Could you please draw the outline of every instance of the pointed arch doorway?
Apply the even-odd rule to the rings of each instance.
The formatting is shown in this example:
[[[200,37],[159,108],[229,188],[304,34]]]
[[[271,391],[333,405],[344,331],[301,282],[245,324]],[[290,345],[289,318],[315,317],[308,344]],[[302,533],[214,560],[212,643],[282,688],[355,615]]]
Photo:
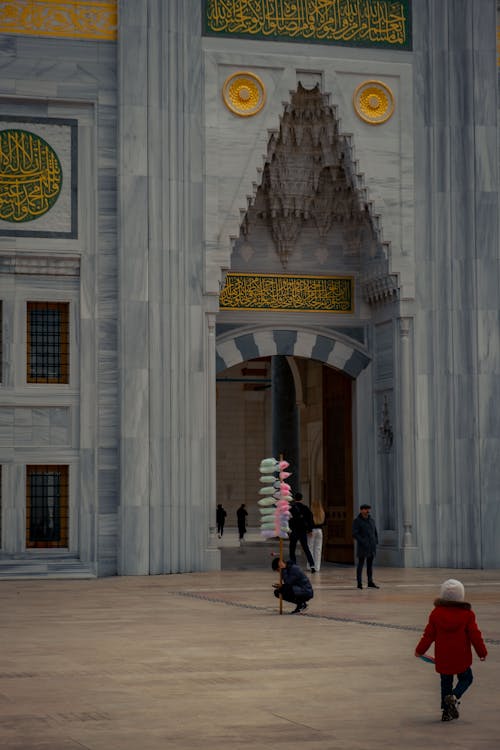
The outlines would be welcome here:
[[[295,386],[295,400],[299,415],[298,486],[307,501],[320,497],[324,505],[327,517],[324,532],[323,559],[328,562],[353,563],[353,545],[351,534],[353,510],[354,459],[353,452],[353,390],[355,378],[370,361],[365,353],[340,341],[309,332],[289,331],[266,331],[259,330],[229,337],[222,335],[217,346],[217,501],[222,503],[228,513],[228,528],[236,524],[236,510],[243,501],[247,505],[249,526],[258,529],[258,466],[261,459],[272,454],[272,376],[271,357],[277,355],[286,357],[290,364]],[[308,340],[308,351],[299,343]],[[253,358],[245,358],[245,352],[254,354]]]

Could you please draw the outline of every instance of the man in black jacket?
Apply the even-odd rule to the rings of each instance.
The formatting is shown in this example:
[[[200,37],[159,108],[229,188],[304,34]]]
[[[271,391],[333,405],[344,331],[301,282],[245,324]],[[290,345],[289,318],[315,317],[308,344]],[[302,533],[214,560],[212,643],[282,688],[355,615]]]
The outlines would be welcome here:
[[[370,515],[371,506],[367,504],[360,505],[360,513],[354,520],[352,528],[352,535],[357,543],[357,555],[358,561],[356,573],[357,573],[357,585],[358,589],[362,589],[362,573],[364,564],[366,559],[367,576],[369,588],[380,588],[373,582],[373,562],[376,552],[378,541],[378,535],[375,523],[373,519]]]
[[[312,573],[316,573],[314,559],[308,545],[307,535],[311,532],[314,525],[314,519],[310,508],[302,502],[303,496],[298,492],[294,494],[294,499],[290,505],[290,511],[291,515],[289,521],[290,532],[289,537],[289,558],[292,563],[296,563],[296,548],[297,542],[300,542]]]
[[[313,588],[309,579],[299,566],[290,561],[286,562],[275,556],[272,561],[271,566],[274,571],[281,570],[282,584],[273,584],[274,594],[278,599],[280,595],[286,601],[296,604],[296,609],[289,614],[295,614],[303,612],[307,609],[307,601],[314,597]]]

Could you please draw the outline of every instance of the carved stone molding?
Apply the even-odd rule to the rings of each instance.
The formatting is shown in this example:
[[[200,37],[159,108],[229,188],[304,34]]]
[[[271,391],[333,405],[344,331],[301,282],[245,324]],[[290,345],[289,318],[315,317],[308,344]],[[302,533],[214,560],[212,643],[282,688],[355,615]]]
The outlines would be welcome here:
[[[341,134],[335,110],[329,103],[329,96],[320,92],[319,85],[307,90],[299,83],[289,102],[285,104],[279,130],[271,132],[260,185],[256,187],[255,195],[251,197],[241,225],[241,236],[246,239],[252,220],[256,217],[264,220],[269,226],[282,267],[286,268],[303,228],[306,224],[316,228],[320,248],[326,244],[328,234],[334,225],[342,227],[347,253],[364,251],[365,256],[375,255],[381,243],[377,219],[366,196],[367,192],[355,161],[350,136]]]
[[[80,257],[72,255],[35,255],[23,253],[2,253],[0,256],[0,274],[16,274],[70,276],[80,276]]]
[[[399,297],[399,291],[397,275],[389,273],[389,264],[387,259],[382,258],[369,264],[360,278],[360,284],[364,300],[371,304],[386,303],[396,301]]]
[[[242,71],[233,74],[227,78],[223,86],[222,93],[224,103],[230,111],[241,117],[248,117],[257,114],[264,106],[266,97],[264,85],[261,79],[253,73],[246,71]]]

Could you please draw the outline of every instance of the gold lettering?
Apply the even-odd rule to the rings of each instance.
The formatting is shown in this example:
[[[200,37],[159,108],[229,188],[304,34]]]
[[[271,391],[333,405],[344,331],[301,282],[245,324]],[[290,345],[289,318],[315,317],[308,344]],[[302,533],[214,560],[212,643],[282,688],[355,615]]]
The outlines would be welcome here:
[[[62,186],[62,170],[58,159],[51,147],[35,134],[20,130],[0,130],[0,219],[5,221],[19,223],[32,220],[41,216],[49,210],[57,199]]]
[[[218,33],[270,37],[285,37],[337,42],[366,42],[375,44],[404,45],[407,41],[407,20],[404,0],[208,0],[206,18],[209,31]]]
[[[250,274],[229,272],[227,277],[225,286],[220,295],[220,309],[275,310],[290,310],[329,312],[353,312],[353,278],[331,277],[299,276],[276,274]]]

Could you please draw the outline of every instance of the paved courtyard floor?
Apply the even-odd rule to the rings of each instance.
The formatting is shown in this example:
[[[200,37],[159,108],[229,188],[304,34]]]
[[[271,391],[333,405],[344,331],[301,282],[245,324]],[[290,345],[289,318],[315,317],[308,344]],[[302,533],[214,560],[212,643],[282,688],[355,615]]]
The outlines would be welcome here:
[[[276,575],[265,570],[86,580],[47,580],[1,581],[0,749],[5,750],[235,750],[258,749],[364,750],[393,749],[499,750],[500,746],[500,694],[498,686],[500,647],[500,571],[375,569],[380,591],[354,588],[354,568],[329,566],[314,576],[315,596],[306,615],[280,615],[271,587]],[[412,656],[442,580],[453,576],[463,581],[489,649],[488,660],[473,663],[475,682],[462,701],[460,720],[442,724],[439,709],[439,679],[432,666]]]

